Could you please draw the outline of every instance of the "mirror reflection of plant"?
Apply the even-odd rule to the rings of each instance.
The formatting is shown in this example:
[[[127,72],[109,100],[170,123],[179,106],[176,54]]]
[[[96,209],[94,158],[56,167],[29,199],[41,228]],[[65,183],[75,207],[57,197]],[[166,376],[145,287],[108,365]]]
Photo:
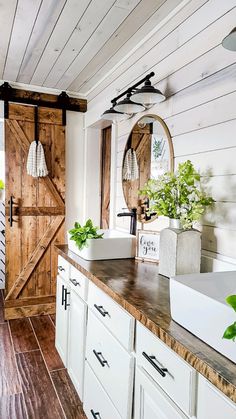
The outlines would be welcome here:
[[[194,222],[199,221],[205,210],[208,206],[212,205],[214,201],[211,197],[206,195],[200,186],[200,175],[196,170],[190,160],[178,165],[178,170],[174,173],[168,172],[156,179],[150,179],[146,184],[143,189],[139,191],[140,195],[148,197],[151,203],[149,211],[174,219],[180,219],[181,222],[184,229],[191,229]]]
[[[77,222],[75,222],[74,227],[74,228],[69,231],[70,235],[70,239],[76,242],[77,247],[81,250],[85,247],[88,246],[88,239],[102,239],[104,234],[102,233],[98,233],[99,228],[94,226],[91,220],[92,219],[88,219],[85,224],[86,225],[82,226]]]
[[[236,337],[236,320],[234,323],[229,326],[228,326],[223,335],[223,338],[226,339],[235,341]],[[226,298],[226,302],[232,307],[235,312],[236,312],[236,295],[231,295]]]
[[[160,140],[154,139],[153,146],[153,155],[155,160],[156,160],[161,156],[163,147],[162,146],[162,141]]]
[[[0,179],[0,190],[3,190],[5,188],[5,184],[4,184],[3,180]]]

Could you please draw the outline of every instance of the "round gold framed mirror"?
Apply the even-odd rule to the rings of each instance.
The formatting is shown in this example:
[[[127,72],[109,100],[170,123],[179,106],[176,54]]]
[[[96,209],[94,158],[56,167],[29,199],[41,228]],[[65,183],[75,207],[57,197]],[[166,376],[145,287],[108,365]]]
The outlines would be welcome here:
[[[137,121],[129,135],[124,152],[122,168],[122,181],[124,197],[129,210],[136,208],[138,221],[145,223],[150,222],[157,218],[156,214],[152,214],[148,215],[149,204],[148,199],[139,195],[139,190],[143,188],[146,183],[149,179],[156,179],[165,172],[174,170],[173,146],[171,137],[167,125],[159,116],[150,114],[143,116]]]

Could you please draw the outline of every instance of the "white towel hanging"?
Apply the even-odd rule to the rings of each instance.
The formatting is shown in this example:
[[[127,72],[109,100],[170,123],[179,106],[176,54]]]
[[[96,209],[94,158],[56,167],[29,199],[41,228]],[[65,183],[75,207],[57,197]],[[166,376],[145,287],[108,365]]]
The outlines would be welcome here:
[[[122,176],[123,180],[129,180],[133,181],[139,178],[139,172],[137,158],[136,153],[134,149],[130,148],[126,153],[123,166],[123,171]]]
[[[30,175],[36,178],[40,177],[44,177],[48,175],[48,171],[45,159],[44,151],[42,143],[38,140],[38,145],[36,141],[33,141],[30,146],[27,161],[27,171],[28,175]]]

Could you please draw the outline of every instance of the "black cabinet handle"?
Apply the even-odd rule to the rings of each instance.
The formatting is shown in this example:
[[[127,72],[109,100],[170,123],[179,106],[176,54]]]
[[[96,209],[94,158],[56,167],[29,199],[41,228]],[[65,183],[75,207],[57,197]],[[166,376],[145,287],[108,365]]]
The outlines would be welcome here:
[[[58,266],[58,270],[61,272],[66,270],[61,266]]]
[[[100,418],[100,416],[99,412],[96,412],[96,414],[92,408],[91,411],[90,411],[94,419],[97,419],[99,416]]]
[[[105,360],[100,357],[102,357],[102,353],[100,352],[96,352],[96,350],[93,350],[94,355],[95,355],[102,367],[105,367],[106,363],[107,364],[109,363]]]
[[[62,302],[61,303],[63,307],[65,300],[65,287],[66,286],[62,285]]]
[[[74,284],[72,285],[78,286],[76,285],[81,286],[81,284],[75,279],[71,278],[70,277],[70,281]]]
[[[70,293],[69,290],[68,292],[66,288],[65,291],[65,299],[64,303],[65,303],[64,305],[64,309],[67,310],[67,307],[71,305],[69,303],[68,305],[67,298]]]
[[[168,372],[168,369],[166,368],[161,368],[153,361],[156,360],[155,356],[151,356],[147,355],[147,353],[146,352],[142,352],[142,354],[158,372],[162,377],[165,377],[166,376],[166,372]]]
[[[99,313],[104,317],[107,315],[109,315],[109,312],[105,311],[106,310],[102,307],[104,306],[99,306],[96,304],[94,304],[94,306]]]

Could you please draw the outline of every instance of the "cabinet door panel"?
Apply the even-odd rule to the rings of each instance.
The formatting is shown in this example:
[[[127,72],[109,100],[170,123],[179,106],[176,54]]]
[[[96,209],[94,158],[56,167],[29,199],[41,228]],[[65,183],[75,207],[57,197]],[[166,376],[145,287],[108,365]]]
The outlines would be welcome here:
[[[212,385],[206,379],[199,375],[198,403],[197,406],[197,419],[236,419],[236,404],[234,403]]]
[[[79,395],[81,400],[83,400],[83,379],[84,373],[85,351],[86,322],[87,306],[80,298],[75,291],[71,290],[70,307],[69,325],[68,340],[68,372],[77,391]]]
[[[67,281],[65,281],[61,276],[57,276],[57,283],[56,306],[56,330],[55,345],[65,366],[67,366],[67,346],[68,324],[68,307],[66,310],[65,303],[65,291],[69,292],[68,287]],[[68,293],[67,296],[68,299]]]
[[[135,390],[134,413],[134,419],[188,419],[184,414],[162,390],[146,373],[139,368],[136,368],[135,381]]]

